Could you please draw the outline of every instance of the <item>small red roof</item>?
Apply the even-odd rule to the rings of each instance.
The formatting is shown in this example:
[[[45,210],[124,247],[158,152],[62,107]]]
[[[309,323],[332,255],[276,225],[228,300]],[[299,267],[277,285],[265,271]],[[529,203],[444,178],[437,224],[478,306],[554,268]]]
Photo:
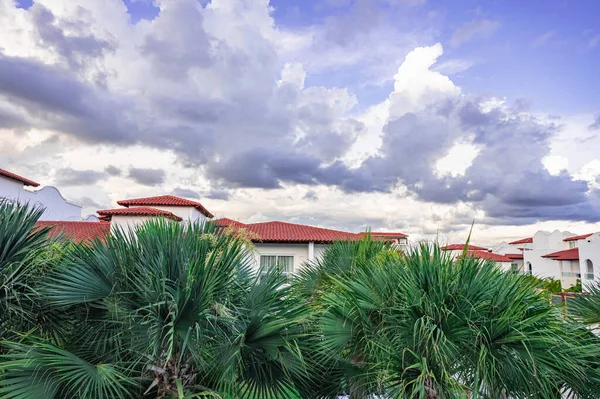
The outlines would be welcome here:
[[[96,239],[104,239],[109,234],[110,228],[110,223],[104,222],[65,221],[38,221],[35,226],[42,228],[47,227],[51,227],[49,235],[51,237],[55,237],[61,234],[66,238],[70,239],[78,243],[84,241],[90,241]]]
[[[505,254],[505,256],[511,259],[524,259],[524,255],[522,254]]]
[[[39,183],[23,177],[14,173],[7,171],[3,169],[0,169],[0,176],[4,176],[5,177],[22,183],[27,186],[39,187]]]
[[[453,250],[464,250],[466,245],[464,244],[452,244],[439,248],[444,251]],[[482,250],[480,251],[485,251],[488,249],[481,247],[472,245],[468,245],[468,251],[477,251]]]
[[[485,251],[477,250],[473,251],[469,251],[469,255],[476,258],[481,259],[483,259],[495,262],[512,262],[512,259],[507,256],[494,253]]]
[[[593,235],[593,233],[588,234],[580,235],[569,237],[563,240],[564,241],[572,241],[581,240],[589,237]]]
[[[533,243],[533,238],[531,237],[527,237],[529,238],[526,238],[511,242],[509,242],[509,245],[523,244],[528,243]]]
[[[214,215],[207,210],[201,203],[170,195],[141,198],[124,200],[117,201],[117,204],[127,207],[134,206],[163,206],[186,207],[193,207],[207,217],[211,219]]]
[[[96,212],[102,216],[105,221],[107,219],[104,217],[121,216],[163,216],[170,219],[178,221],[182,221],[182,218],[179,217],[168,211],[158,209],[149,207],[141,207],[128,208],[121,208],[106,210],[100,210]]]
[[[570,249],[556,252],[542,256],[545,258],[551,258],[554,260],[579,260],[579,249],[577,248],[574,248]]]

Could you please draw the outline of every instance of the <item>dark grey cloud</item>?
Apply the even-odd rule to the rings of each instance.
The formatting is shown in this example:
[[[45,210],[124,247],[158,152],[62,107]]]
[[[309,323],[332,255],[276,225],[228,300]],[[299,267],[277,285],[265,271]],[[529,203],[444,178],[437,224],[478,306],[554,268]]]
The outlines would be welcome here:
[[[55,178],[56,184],[59,186],[71,186],[92,185],[106,177],[105,173],[97,171],[91,170],[77,170],[70,168],[63,168],[56,171]]]
[[[137,129],[130,124],[128,119],[123,113],[124,108],[129,108],[121,101],[116,100],[102,89],[81,82],[69,71],[56,66],[51,66],[29,59],[6,56],[0,53],[0,97],[23,110],[25,116],[31,119],[30,127],[56,130],[71,134],[87,141],[117,143],[132,143]]]
[[[92,207],[98,209],[107,209],[109,205],[100,202],[95,199],[85,196],[76,200],[75,203],[76,203],[84,207]]]
[[[129,172],[128,177],[132,179],[139,184],[144,185],[151,186],[160,185],[164,183],[166,176],[165,172],[161,169],[141,168],[130,168]]]
[[[314,201],[318,200],[318,196],[315,190],[308,190],[303,197],[303,200]]]
[[[201,199],[199,194],[197,191],[189,189],[178,187],[173,190],[173,195],[180,197],[197,199]]]
[[[215,189],[216,190],[211,190],[206,194],[206,198],[218,200],[228,201],[230,198],[230,194],[227,190],[223,190]]]
[[[122,172],[121,169],[113,165],[108,165],[104,170],[108,175],[113,176],[121,176]]]
[[[109,51],[114,51],[114,45],[105,40],[100,39],[90,34],[88,27],[81,23],[70,21],[65,21],[61,24],[49,9],[40,4],[36,3],[29,9],[33,17],[34,28],[35,28],[42,46],[53,50],[61,56],[70,68],[80,68],[84,63],[88,62],[92,59],[100,56]],[[67,36],[60,25],[68,25],[71,31],[75,30],[79,31],[79,35],[71,33]]]

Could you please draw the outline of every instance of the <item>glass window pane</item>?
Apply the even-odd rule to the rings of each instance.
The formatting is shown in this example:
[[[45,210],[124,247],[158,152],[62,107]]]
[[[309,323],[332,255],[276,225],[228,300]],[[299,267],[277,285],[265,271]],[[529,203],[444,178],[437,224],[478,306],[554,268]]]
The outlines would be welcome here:
[[[287,275],[291,275],[293,272],[293,263],[294,257],[292,256],[278,256],[278,265],[281,269],[283,274]]]
[[[261,255],[260,258],[260,267],[263,268],[270,269],[275,267],[277,263],[277,256],[271,255]]]

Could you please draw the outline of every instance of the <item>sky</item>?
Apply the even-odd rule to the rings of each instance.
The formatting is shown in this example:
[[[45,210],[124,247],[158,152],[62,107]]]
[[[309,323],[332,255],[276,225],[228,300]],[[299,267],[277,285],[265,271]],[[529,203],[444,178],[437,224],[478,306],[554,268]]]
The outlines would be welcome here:
[[[119,199],[168,194],[199,200],[214,214],[246,222],[280,220],[351,231],[402,231],[415,240],[464,241],[474,220],[473,242],[486,245],[533,235],[538,230],[567,230],[578,234],[600,230],[600,76],[597,72],[600,56],[599,2],[552,0],[465,0],[458,2],[427,0],[0,0],[0,166],[42,183],[57,186],[68,200],[82,204],[86,213],[115,206]]]

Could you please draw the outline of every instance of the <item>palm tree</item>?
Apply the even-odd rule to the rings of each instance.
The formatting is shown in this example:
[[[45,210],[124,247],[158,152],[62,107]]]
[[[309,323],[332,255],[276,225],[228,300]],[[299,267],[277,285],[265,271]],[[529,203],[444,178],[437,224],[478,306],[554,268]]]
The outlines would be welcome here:
[[[46,323],[38,324],[44,317],[45,310],[39,300],[39,296],[33,287],[37,278],[42,275],[50,252],[56,248],[52,242],[48,241],[48,228],[37,228],[36,223],[44,210],[40,208],[31,208],[26,205],[0,199],[0,340],[19,332],[26,331],[36,325],[43,327],[48,327]]]
[[[304,345],[311,345],[305,326],[307,308],[291,290],[283,285],[285,278],[277,271],[268,272],[263,278],[251,269],[251,255],[241,238],[220,232],[210,225],[181,225],[158,219],[132,231],[117,231],[103,242],[75,246],[39,290],[43,298],[71,317],[64,335],[58,339],[30,336],[2,343],[8,352],[0,363],[0,398],[151,398],[212,396],[227,398],[289,398],[308,381],[307,366],[302,357]]]
[[[354,397],[363,397],[368,392],[379,392],[393,398],[559,398],[561,392],[567,392],[575,397],[592,398],[600,394],[599,354],[600,340],[580,325],[564,317],[536,288],[535,284],[521,276],[503,272],[490,263],[466,255],[454,260],[434,246],[423,245],[400,258],[382,261],[375,257],[357,262],[351,279],[333,279],[332,285],[320,299],[324,312],[320,315],[325,361],[343,365]]]

